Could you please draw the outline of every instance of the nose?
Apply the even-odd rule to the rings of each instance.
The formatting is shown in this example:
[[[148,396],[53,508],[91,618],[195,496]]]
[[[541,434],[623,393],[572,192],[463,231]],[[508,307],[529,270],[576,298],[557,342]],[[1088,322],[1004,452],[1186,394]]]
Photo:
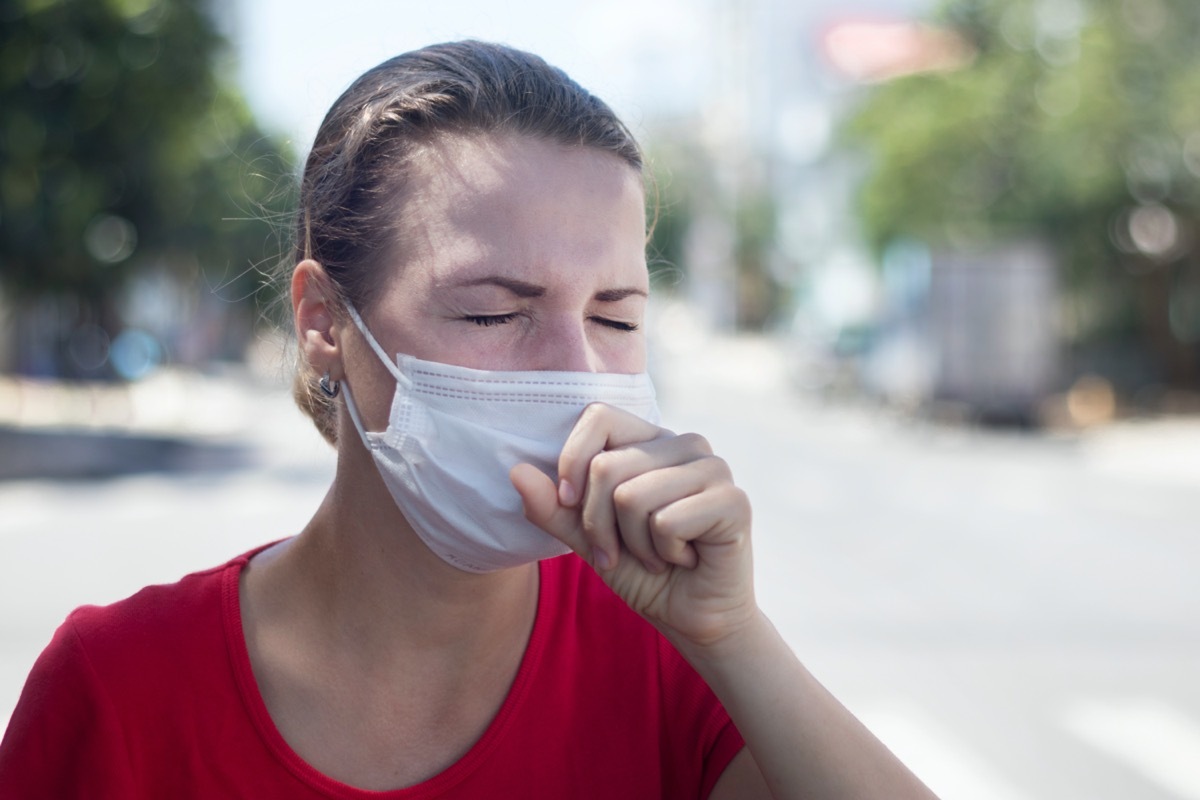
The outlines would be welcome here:
[[[586,321],[580,318],[556,320],[541,331],[535,368],[541,370],[588,372],[602,372],[602,362],[587,335]]]

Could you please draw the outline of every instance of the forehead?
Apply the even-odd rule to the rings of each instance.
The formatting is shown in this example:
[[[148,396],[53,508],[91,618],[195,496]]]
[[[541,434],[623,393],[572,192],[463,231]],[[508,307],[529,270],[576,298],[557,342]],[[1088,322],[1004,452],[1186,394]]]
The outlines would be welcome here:
[[[617,155],[593,147],[565,145],[535,137],[512,134],[453,135],[446,134],[420,146],[414,157],[409,176],[409,187],[429,200],[464,191],[482,203],[512,192],[528,192],[534,195],[579,195],[601,201],[631,191],[642,197],[641,174]],[[579,179],[587,181],[580,186]]]
[[[598,278],[629,282],[640,271],[645,282],[645,224],[644,193],[640,173],[617,156],[589,147],[569,147],[529,137],[505,136],[443,137],[413,153],[400,212],[400,268],[405,272],[417,271],[436,283],[472,269],[502,269],[518,278],[535,279],[540,273],[570,266],[585,267]]]

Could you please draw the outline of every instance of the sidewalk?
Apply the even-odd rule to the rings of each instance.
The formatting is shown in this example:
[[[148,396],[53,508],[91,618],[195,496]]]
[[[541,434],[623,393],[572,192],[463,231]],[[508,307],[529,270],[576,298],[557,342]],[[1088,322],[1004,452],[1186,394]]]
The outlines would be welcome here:
[[[283,388],[265,385],[244,368],[232,368],[222,373],[206,374],[178,369],[165,369],[145,380],[134,384],[65,382],[0,376],[0,479],[97,477],[140,472],[232,468],[249,464],[254,452],[255,429],[262,424],[261,408],[264,396],[283,395]]]

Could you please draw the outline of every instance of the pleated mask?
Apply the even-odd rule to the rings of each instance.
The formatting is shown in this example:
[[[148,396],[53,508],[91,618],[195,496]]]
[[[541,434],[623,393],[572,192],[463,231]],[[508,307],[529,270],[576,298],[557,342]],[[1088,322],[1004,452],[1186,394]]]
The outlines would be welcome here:
[[[555,371],[489,371],[426,361],[401,353],[389,358],[353,307],[348,307],[350,316],[397,383],[385,432],[366,431],[348,385],[343,382],[347,407],[356,428],[397,505],[421,540],[437,555],[455,567],[472,572],[490,572],[564,554],[570,549],[525,519],[521,498],[507,475],[517,463],[530,463],[557,481],[557,463],[562,448],[585,406],[601,401],[656,424],[660,420],[650,375]]]

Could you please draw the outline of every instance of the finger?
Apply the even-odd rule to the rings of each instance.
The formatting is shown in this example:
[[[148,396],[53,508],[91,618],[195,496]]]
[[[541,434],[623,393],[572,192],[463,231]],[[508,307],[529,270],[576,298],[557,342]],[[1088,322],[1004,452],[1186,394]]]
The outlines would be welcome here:
[[[579,523],[579,514],[576,510],[562,506],[558,500],[557,489],[552,479],[531,464],[523,463],[513,467],[509,474],[510,480],[521,497],[526,518],[585,558],[587,545]]]
[[[592,403],[585,408],[572,430],[560,454],[558,465],[560,502],[567,506],[573,506],[583,498],[588,466],[593,456],[600,452],[655,439],[669,432],[626,411],[601,403]]]
[[[678,543],[685,543],[696,552],[699,560],[715,566],[723,561],[740,559],[749,546],[749,534],[751,526],[750,504],[744,492],[732,483],[721,482],[701,492],[687,496],[658,509],[650,515],[649,522],[652,539],[667,549],[678,547]]]
[[[707,483],[706,477],[698,474],[691,463],[637,476],[619,485],[613,493],[613,504],[622,542],[634,555],[648,550],[664,562],[690,568],[695,566],[696,554],[684,539],[658,536],[651,526],[651,518],[658,510],[704,490]]]
[[[720,458],[708,456],[678,466],[658,470],[640,475],[618,486],[614,493],[614,501],[622,542],[633,550],[629,543],[634,540],[644,542],[662,561],[690,568],[696,566],[696,553],[686,536],[677,535],[677,531],[690,532],[678,526],[656,526],[652,524],[658,512],[680,502],[684,499],[706,492],[719,491],[724,484],[732,485],[728,465]]]
[[[604,553],[609,564],[616,564],[622,544],[652,572],[661,572],[667,565],[656,553],[644,524],[627,531],[620,527],[617,512],[616,494],[626,482],[639,476],[706,458],[709,447],[703,438],[692,434],[639,443],[598,453],[590,460],[584,484],[584,497],[580,506],[583,531],[592,550]],[[660,505],[676,498],[663,496]],[[646,514],[654,509],[646,508]]]

